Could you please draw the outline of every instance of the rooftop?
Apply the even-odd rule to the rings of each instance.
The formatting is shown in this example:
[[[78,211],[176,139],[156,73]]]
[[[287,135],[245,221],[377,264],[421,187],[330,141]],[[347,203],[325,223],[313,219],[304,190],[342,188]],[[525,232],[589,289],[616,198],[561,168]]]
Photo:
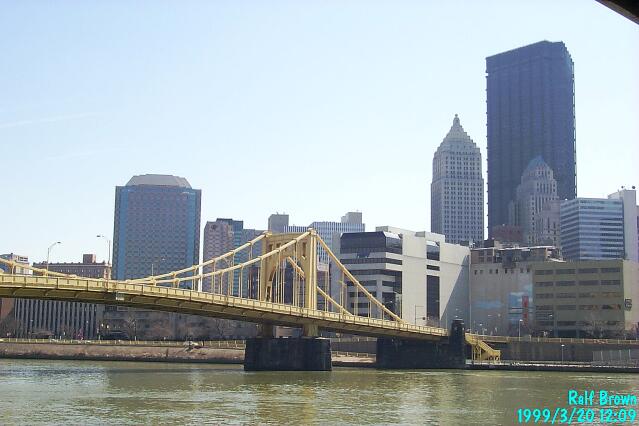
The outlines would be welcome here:
[[[143,175],[138,175],[134,176],[127,182],[126,186],[139,186],[143,185],[162,186],[166,186],[186,188],[191,188],[190,184],[185,178],[177,176],[170,175],[152,174],[147,174]]]

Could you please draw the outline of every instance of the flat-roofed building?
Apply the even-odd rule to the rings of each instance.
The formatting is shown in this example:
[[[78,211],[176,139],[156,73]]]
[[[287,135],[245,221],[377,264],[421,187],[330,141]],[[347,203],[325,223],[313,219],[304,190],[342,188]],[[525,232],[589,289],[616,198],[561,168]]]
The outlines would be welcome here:
[[[636,338],[637,328],[639,320],[639,266],[635,261],[619,260],[595,260],[537,264],[533,268],[533,286],[536,330],[538,334],[546,334],[561,337],[620,338],[632,336]]]
[[[27,327],[21,332],[21,337],[38,337],[55,336],[80,339],[93,339],[100,335],[104,309],[104,305],[91,303],[28,299],[17,299],[15,309],[16,320]],[[52,263],[42,262],[33,264],[34,268],[45,269],[54,272],[90,278],[109,279],[111,275],[111,265],[106,262],[97,262],[95,254],[84,254],[81,262],[68,262]]]
[[[427,232],[418,232],[385,226],[376,228],[375,232],[342,233],[340,240],[334,239],[333,250],[343,264],[368,291],[389,309],[408,322],[422,325],[426,324],[445,327],[456,317],[468,321],[468,277],[469,247],[446,243],[444,235]],[[332,297],[338,301],[345,300],[351,310],[356,308],[359,315],[369,316],[369,302],[362,294],[354,291],[353,286],[349,286],[348,295],[340,294],[342,288],[336,279],[337,274],[333,274],[331,287]],[[372,317],[379,313],[372,307]]]
[[[477,248],[471,249],[470,275],[470,314],[471,322],[469,326],[473,331],[486,334],[515,336],[529,334],[533,330],[534,322],[532,273],[533,265],[538,262],[555,262],[560,260],[558,248],[551,246],[525,247],[504,247],[498,242],[492,242],[493,247]]]
[[[13,298],[0,298],[0,321],[4,320],[8,318],[16,316],[14,310],[16,300],[20,300]],[[0,273],[15,274],[31,274],[31,270],[22,267],[17,265],[12,267],[6,264],[0,263]],[[27,266],[29,266],[29,261],[27,256],[20,255],[12,253],[0,255],[0,258]],[[5,334],[10,335],[16,334],[17,330],[17,322],[10,327],[11,330],[5,330]]]

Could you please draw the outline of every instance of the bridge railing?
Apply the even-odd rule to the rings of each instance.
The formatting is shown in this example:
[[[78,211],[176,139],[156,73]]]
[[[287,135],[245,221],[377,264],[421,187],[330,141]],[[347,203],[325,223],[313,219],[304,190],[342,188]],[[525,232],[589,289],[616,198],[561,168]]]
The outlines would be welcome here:
[[[500,336],[484,335],[476,334],[480,339],[485,341],[499,343],[517,342],[556,343],[564,343],[599,344],[612,344],[635,345],[639,346],[639,340],[635,339],[601,339],[579,338],[544,337],[522,337]]]

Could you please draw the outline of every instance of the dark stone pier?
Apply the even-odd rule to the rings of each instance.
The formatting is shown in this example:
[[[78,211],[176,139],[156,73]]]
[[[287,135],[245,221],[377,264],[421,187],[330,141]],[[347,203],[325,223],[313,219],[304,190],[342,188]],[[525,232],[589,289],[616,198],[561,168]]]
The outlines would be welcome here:
[[[246,340],[244,367],[245,371],[332,371],[330,339],[314,337],[284,338],[259,337]]]
[[[398,339],[394,338],[377,338],[377,367],[387,369],[464,369],[466,364],[464,324],[462,320],[454,320],[452,324],[448,339],[445,338],[439,341]]]

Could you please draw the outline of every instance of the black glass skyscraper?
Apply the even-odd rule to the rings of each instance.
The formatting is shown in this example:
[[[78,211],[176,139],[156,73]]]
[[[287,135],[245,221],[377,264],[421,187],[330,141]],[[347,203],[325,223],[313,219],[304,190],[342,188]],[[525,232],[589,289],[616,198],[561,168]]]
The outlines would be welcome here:
[[[534,157],[539,156],[552,168],[557,184],[557,191],[559,199],[574,199],[576,195],[575,115],[574,110],[574,71],[572,59],[563,42],[543,41],[486,58],[487,74],[488,202],[488,219],[489,235],[492,235],[493,227],[508,223],[508,204],[513,199],[524,169]]]

